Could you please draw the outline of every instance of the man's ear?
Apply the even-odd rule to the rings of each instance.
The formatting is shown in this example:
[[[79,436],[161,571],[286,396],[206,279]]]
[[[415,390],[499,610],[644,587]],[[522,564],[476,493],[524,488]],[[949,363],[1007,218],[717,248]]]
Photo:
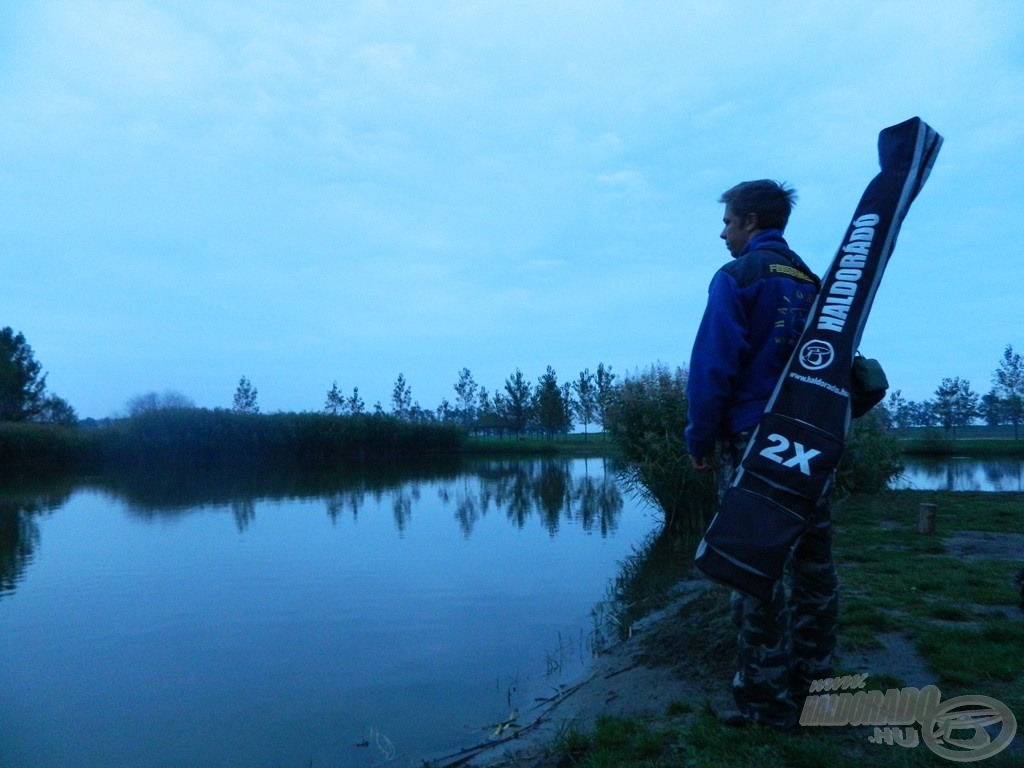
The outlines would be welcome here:
[[[756,213],[751,212],[747,214],[744,220],[744,230],[749,233],[759,230],[758,218]]]

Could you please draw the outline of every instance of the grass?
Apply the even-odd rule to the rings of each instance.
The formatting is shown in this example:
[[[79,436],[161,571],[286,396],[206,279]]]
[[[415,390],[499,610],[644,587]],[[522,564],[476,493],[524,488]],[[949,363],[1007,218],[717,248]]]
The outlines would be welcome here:
[[[908,455],[959,456],[1024,456],[1024,439],[1002,438],[952,438],[939,429],[925,436],[904,438],[900,441],[903,452]]]
[[[1024,494],[956,493],[899,491],[869,496],[853,496],[837,505],[835,551],[842,586],[840,616],[841,648],[880,649],[880,635],[896,633],[911,641],[936,679],[944,701],[958,695],[984,695],[1000,700],[1024,722],[1024,623],[1018,607],[1022,596],[1013,576],[1024,566],[1024,552],[1016,559],[983,556],[959,557],[950,552],[949,537],[961,530],[1019,534],[1024,528]],[[591,733],[569,732],[552,747],[557,764],[585,768],[621,767],[794,768],[830,765],[884,766],[890,768],[951,765],[923,745],[913,748],[868,743],[869,730],[848,727],[806,728],[798,735],[787,735],[757,727],[734,729],[720,724],[702,703],[676,701],[658,718],[602,718]],[[684,651],[682,665],[696,673],[721,673],[722,657],[735,655],[734,640],[726,627],[724,591],[714,587],[701,604],[676,618],[681,645],[664,648],[666,659]],[[937,534],[917,534],[917,508],[920,503],[938,504]],[[879,690],[907,685],[900,675],[883,670],[869,671],[868,688]],[[985,768],[1024,767],[1024,756],[1007,750],[984,760]],[[631,563],[631,572],[652,567]],[[653,548],[651,552],[664,554],[668,549]]]

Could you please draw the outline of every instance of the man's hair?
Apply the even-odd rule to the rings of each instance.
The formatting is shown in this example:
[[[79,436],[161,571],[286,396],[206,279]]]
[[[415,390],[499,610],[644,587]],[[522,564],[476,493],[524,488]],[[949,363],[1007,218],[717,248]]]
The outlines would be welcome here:
[[[723,193],[719,201],[724,204],[737,216],[742,219],[752,213],[756,215],[759,229],[775,228],[784,231],[797,197],[796,191],[785,184],[772,180],[764,179],[760,180],[742,182]]]

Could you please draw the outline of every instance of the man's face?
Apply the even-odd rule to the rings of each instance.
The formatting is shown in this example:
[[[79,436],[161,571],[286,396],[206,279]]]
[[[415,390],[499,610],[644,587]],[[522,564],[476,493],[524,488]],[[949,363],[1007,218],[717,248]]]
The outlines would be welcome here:
[[[720,235],[725,242],[729,251],[734,258],[738,256],[746,245],[756,227],[756,218],[752,213],[741,219],[727,205],[723,219],[725,226]]]

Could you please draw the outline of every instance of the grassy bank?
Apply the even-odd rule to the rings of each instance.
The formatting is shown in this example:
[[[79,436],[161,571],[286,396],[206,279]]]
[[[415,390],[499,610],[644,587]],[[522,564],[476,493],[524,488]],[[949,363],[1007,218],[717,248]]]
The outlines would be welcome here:
[[[997,456],[1001,457],[1012,456],[1024,456],[1024,440],[1015,440],[1011,438],[951,438],[938,431],[918,437],[902,438],[901,445],[903,452],[908,455],[945,456],[969,456],[976,457]]]
[[[1024,565],[1024,550],[1018,538],[1024,528],[1024,494],[941,493],[902,491],[846,499],[835,508],[836,535],[835,550],[842,585],[839,674],[869,673],[866,689],[884,690],[915,684],[904,677],[910,661],[920,662],[942,692],[942,701],[961,695],[983,695],[998,699],[1024,722],[1024,616],[1020,611],[1021,591],[1014,578]],[[541,765],[638,767],[642,766],[783,768],[840,765],[903,767],[951,765],[922,744],[913,749],[867,742],[873,728],[837,727],[804,728],[797,734],[781,734],[757,727],[737,729],[721,725],[708,711],[706,701],[679,701],[655,719],[603,718],[592,733],[566,732]],[[727,681],[735,655],[735,632],[727,617],[728,591],[715,586],[665,623],[667,630],[649,637],[643,655],[675,663],[665,674]],[[937,504],[937,533],[928,536],[917,532],[918,508],[921,503]],[[1024,766],[1024,754],[1008,749],[983,761],[986,767]],[[912,658],[893,658],[882,642],[897,637]],[[875,659],[867,669],[850,661],[859,658]]]

